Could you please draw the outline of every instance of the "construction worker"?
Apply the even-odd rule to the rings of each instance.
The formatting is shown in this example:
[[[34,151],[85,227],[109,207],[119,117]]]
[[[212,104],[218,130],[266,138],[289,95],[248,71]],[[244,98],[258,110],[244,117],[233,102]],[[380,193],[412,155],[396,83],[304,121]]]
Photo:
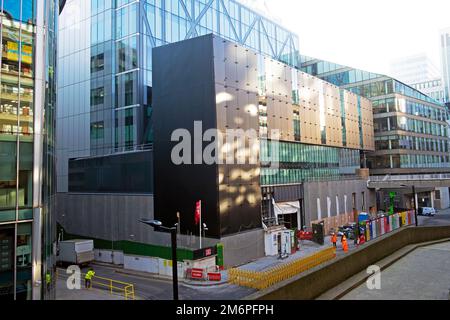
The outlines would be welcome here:
[[[331,236],[331,242],[332,242],[334,247],[336,248],[337,246],[337,236],[335,232],[333,232]]]
[[[348,246],[347,239],[345,235],[343,235],[342,240],[342,247],[344,252],[348,252]]]
[[[46,284],[47,291],[49,291],[51,287],[51,275],[49,271],[48,270],[45,276]]]
[[[95,276],[95,273],[91,267],[87,273],[86,272],[85,279],[85,285],[86,289],[87,289],[91,288],[92,284],[91,283],[92,278]]]

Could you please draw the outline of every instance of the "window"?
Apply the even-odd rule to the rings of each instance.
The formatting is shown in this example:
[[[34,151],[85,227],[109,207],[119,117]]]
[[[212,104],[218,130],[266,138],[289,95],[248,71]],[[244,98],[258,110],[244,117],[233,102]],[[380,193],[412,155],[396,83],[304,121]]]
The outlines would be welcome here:
[[[294,137],[295,141],[300,141],[301,139],[300,119],[300,115],[299,110],[294,110],[293,113],[294,113],[293,117],[294,133]]]
[[[125,112],[125,146],[128,148],[132,147],[134,143],[134,128],[133,113],[133,109],[127,109]]]
[[[116,108],[134,105],[138,104],[138,97],[136,93],[138,92],[137,83],[137,72],[128,72],[130,73],[121,74],[116,77]]]
[[[91,73],[92,73],[104,70],[104,54],[102,53],[91,57]]]
[[[91,106],[103,104],[104,100],[104,89],[103,87],[99,87],[101,88],[91,89],[91,96],[90,100]]]
[[[91,133],[91,139],[102,139],[104,136],[104,123],[103,121],[99,121],[99,122],[92,123],[91,126],[90,135]]]
[[[131,5],[127,6],[120,9],[116,12],[116,27],[117,25],[116,34],[116,38],[119,39],[124,37],[128,35],[136,33],[138,28],[137,18],[138,16],[137,11],[137,7],[136,3]]]
[[[117,48],[117,57],[118,61],[117,66],[117,72],[124,72],[138,67],[137,58],[137,36],[132,36],[134,37],[127,38],[117,42],[116,46]]]
[[[388,118],[380,118],[378,119],[374,119],[374,128],[375,132],[379,132],[388,131]]]

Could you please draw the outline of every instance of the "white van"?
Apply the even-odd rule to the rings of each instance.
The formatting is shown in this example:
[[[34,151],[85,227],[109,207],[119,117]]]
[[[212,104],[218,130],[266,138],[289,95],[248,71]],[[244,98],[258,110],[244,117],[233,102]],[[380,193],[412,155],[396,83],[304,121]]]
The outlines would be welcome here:
[[[434,216],[436,213],[435,209],[432,207],[422,207],[424,208],[419,208],[419,215],[428,216]]]

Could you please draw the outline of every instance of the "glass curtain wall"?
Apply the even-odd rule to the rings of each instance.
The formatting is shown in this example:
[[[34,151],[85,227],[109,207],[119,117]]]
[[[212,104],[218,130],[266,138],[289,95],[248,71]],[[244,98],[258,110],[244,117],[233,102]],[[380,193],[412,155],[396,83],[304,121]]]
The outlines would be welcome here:
[[[261,186],[299,183],[310,181],[341,178],[347,174],[353,178],[355,169],[359,168],[360,162],[360,154],[359,150],[348,149],[288,142],[278,142],[267,140],[261,140],[261,163],[279,163],[279,168],[273,168],[261,167]],[[279,150],[279,155],[271,155],[271,150]],[[277,144],[276,148],[271,144]]]
[[[0,104],[0,299],[31,299],[31,255],[32,251],[31,240],[31,225],[30,221],[33,217],[33,125],[34,107],[33,103],[34,91],[34,37],[35,11],[34,0],[2,0],[0,21],[2,50],[1,55],[1,68],[0,83],[1,87]]]
[[[33,191],[37,186],[33,180],[34,154],[36,138],[34,121],[37,112],[44,116],[44,130],[43,170],[42,174],[43,184],[43,218],[44,229],[48,232],[40,239],[46,248],[51,234],[50,208],[49,209],[53,175],[54,144],[53,117],[55,95],[54,78],[56,37],[54,24],[58,13],[58,6],[55,1],[45,0],[45,11],[54,13],[46,17],[45,23],[49,26],[47,36],[49,43],[47,47],[45,105],[38,108],[34,105],[36,78],[35,72],[36,60],[35,50],[36,46],[36,13],[39,0],[1,0],[0,35],[2,46],[0,68],[0,237],[0,299],[15,299],[20,300],[32,298],[32,250],[33,208],[34,204]]]

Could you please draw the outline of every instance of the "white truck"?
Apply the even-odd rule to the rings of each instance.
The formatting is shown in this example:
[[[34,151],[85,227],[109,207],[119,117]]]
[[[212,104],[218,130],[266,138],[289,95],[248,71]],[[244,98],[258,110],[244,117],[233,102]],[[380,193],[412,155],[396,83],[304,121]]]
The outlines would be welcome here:
[[[58,262],[60,265],[65,264],[77,265],[81,266],[83,265],[87,265],[94,260],[94,244],[93,240],[89,240],[73,239],[75,240],[60,241],[59,244]]]

